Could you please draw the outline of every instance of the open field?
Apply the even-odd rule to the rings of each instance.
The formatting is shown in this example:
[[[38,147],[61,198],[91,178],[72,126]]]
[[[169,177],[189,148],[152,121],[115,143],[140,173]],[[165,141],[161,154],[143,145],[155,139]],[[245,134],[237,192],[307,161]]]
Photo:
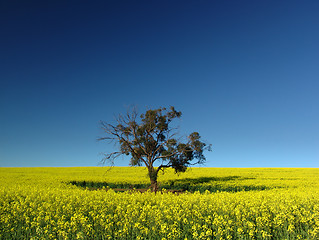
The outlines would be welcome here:
[[[117,192],[107,189],[111,187],[125,189],[146,188],[149,183],[145,167],[116,167],[111,169],[99,167],[79,167],[77,168],[0,168],[0,239],[319,239],[319,169],[267,168],[193,168],[181,175],[174,175],[172,171],[167,171],[158,177],[162,188],[184,191],[184,194],[140,192],[135,191]]]

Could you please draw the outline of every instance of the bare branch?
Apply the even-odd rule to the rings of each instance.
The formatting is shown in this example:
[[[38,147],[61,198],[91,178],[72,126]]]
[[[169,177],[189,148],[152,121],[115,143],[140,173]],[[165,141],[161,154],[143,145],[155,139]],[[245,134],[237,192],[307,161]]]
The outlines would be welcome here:
[[[123,154],[120,152],[113,152],[109,154],[103,154],[104,156],[102,160],[101,159],[100,164],[105,165],[106,161],[110,161],[110,162],[113,167],[114,163],[114,160],[121,155]]]

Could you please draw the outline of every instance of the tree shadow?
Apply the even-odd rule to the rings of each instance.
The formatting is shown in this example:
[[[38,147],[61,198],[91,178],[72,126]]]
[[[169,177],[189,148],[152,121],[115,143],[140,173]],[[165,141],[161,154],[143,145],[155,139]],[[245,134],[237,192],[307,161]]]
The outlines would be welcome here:
[[[266,190],[271,188],[264,185],[253,185],[235,184],[243,180],[256,179],[251,177],[231,176],[226,176],[224,177],[207,177],[189,178],[169,180],[161,184],[161,187],[167,189],[173,189],[192,192],[196,191],[203,192],[207,191],[214,192],[236,192],[243,191]],[[235,183],[233,184],[226,183],[232,181]]]
[[[237,176],[227,176],[225,177],[205,177],[191,178],[187,178],[171,180],[167,181],[168,183],[179,184],[190,184],[194,185],[206,183],[211,182],[222,182],[238,180],[243,180],[254,179],[256,178],[249,178]]]
[[[267,190],[272,188],[264,185],[251,185],[237,184],[235,183],[245,180],[254,179],[256,178],[251,178],[236,176],[227,176],[225,177],[210,177],[188,178],[170,180],[160,183],[159,190],[164,189],[175,192],[197,192],[195,191],[203,192],[207,191],[212,192],[229,192],[250,191],[254,191]],[[150,184],[141,184],[119,183],[98,182],[88,181],[72,181],[67,183],[80,187],[91,190],[108,189],[113,189],[120,192],[131,190],[145,190],[149,189]],[[229,184],[226,182],[231,182],[231,181],[235,182]]]

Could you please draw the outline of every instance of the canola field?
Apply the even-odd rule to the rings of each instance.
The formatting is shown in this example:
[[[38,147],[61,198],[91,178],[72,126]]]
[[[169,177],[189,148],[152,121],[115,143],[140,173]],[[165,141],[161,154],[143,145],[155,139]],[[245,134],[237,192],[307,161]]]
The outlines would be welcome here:
[[[148,185],[147,170],[142,167],[115,167],[110,169],[106,167],[78,167],[76,168],[0,168],[0,239],[142,239],[308,239],[319,239],[319,169],[269,168],[193,168],[180,175],[176,175],[171,171],[167,170],[164,175],[158,176],[163,190],[159,193],[131,191],[118,192],[108,188],[142,188]],[[183,189],[183,193],[176,194],[164,189]]]

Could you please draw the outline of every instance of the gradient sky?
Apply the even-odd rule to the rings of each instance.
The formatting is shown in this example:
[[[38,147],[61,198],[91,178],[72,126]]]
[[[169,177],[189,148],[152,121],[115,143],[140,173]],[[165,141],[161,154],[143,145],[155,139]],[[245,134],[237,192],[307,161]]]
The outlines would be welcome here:
[[[100,119],[112,123],[116,114],[125,112],[128,107],[135,104],[142,113],[145,109],[171,105],[184,114],[179,122],[183,135],[197,130],[206,141],[212,144],[214,150],[206,154],[206,167],[319,167],[319,1],[165,1],[0,1],[0,167],[67,166],[97,166],[102,157],[100,152],[116,150],[115,145],[95,141],[102,134],[98,124]],[[116,165],[125,166],[129,161],[121,157]]]

